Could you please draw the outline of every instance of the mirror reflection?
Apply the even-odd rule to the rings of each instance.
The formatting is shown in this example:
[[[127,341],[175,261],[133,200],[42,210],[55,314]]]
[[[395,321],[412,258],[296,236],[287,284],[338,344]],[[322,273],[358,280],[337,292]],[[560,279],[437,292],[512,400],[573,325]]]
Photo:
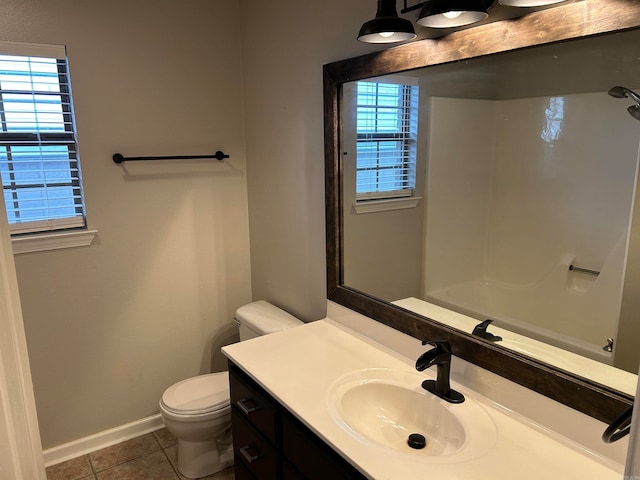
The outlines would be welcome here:
[[[634,208],[639,149],[640,123],[632,114],[639,100],[632,91],[640,87],[640,60],[637,49],[640,33],[633,31],[488,56],[343,85],[342,137],[343,165],[344,284],[469,333],[483,320],[491,320],[484,330],[503,338],[495,343],[588,377],[593,368],[592,362],[586,372],[572,362],[583,357],[617,369],[602,370],[605,377],[634,381],[624,371],[637,373],[640,352],[632,341],[640,329],[640,312],[634,310],[640,271],[632,261],[640,252],[640,239],[633,234],[640,208]]]

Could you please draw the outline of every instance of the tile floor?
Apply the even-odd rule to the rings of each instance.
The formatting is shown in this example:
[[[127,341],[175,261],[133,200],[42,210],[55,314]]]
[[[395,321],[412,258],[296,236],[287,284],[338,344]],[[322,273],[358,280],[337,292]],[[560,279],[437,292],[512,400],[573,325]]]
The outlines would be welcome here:
[[[162,429],[124,442],[47,468],[47,480],[182,480],[186,479],[177,471],[177,441],[166,429]],[[203,477],[203,480],[234,480],[234,467],[230,467],[211,476]]]

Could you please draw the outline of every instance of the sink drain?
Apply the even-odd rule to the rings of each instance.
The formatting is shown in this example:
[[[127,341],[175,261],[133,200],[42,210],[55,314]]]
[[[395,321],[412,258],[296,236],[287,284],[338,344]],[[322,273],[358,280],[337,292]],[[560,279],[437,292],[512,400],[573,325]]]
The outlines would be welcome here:
[[[426,438],[422,435],[417,433],[413,433],[408,436],[408,438],[407,442],[410,447],[414,449],[421,449],[425,448],[426,444]]]

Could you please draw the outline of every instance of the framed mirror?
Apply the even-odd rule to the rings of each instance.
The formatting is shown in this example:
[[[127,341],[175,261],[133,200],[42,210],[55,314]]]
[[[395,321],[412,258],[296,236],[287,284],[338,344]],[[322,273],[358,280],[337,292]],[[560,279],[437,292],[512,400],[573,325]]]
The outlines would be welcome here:
[[[638,361],[633,335],[636,279],[634,215],[640,218],[635,202],[640,122],[625,111],[635,101],[606,94],[613,86],[640,87],[640,4],[630,1],[585,0],[530,14],[518,20],[499,22],[455,33],[438,40],[424,40],[324,66],[328,298],[419,339],[445,337],[451,342],[455,355],[608,423],[633,401]],[[374,102],[370,89],[382,86],[407,106],[413,102],[417,127],[412,150],[416,159],[401,176],[413,178],[408,190],[395,186],[376,198],[357,176],[356,159],[381,146],[359,123]],[[485,318],[494,321],[487,330],[505,337],[497,342],[471,332]]]

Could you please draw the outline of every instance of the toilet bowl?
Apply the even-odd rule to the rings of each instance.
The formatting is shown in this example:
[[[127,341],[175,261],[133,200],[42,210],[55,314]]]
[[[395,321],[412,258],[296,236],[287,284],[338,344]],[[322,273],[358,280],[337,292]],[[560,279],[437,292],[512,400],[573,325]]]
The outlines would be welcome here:
[[[165,426],[178,440],[178,470],[187,478],[197,478],[219,471],[233,463],[231,445],[228,373],[222,372],[189,378],[173,385],[164,392],[160,401],[160,408]]]
[[[231,410],[229,396],[228,372],[220,372],[192,377],[181,381],[166,389],[159,402],[160,409],[166,429],[178,439],[178,469],[182,475],[188,478],[197,478],[210,475],[225,468],[233,463],[233,457],[231,433]],[[301,325],[302,322],[284,311],[264,301],[257,301],[241,307],[235,312],[235,320],[238,325],[241,341]]]

